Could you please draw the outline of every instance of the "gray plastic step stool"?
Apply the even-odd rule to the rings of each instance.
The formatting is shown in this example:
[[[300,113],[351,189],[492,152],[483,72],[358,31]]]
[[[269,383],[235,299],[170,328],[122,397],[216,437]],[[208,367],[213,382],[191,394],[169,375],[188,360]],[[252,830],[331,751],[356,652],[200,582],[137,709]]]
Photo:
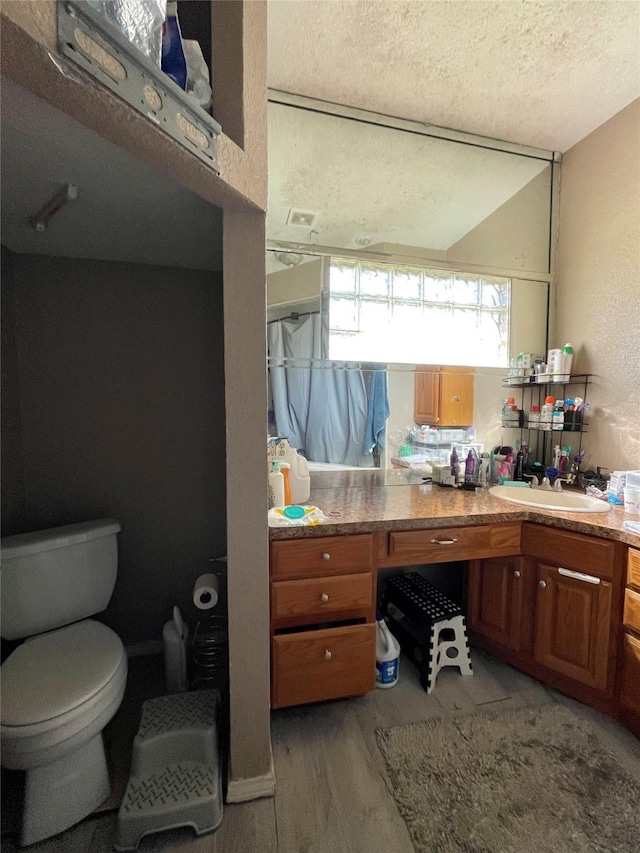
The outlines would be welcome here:
[[[145,835],[183,826],[192,826],[198,836],[213,831],[221,823],[223,810],[220,766],[217,741],[217,722],[220,699],[218,690],[204,690],[165,696],[144,702],[140,726],[133,745],[132,773],[119,811],[115,849],[119,851],[134,850]]]

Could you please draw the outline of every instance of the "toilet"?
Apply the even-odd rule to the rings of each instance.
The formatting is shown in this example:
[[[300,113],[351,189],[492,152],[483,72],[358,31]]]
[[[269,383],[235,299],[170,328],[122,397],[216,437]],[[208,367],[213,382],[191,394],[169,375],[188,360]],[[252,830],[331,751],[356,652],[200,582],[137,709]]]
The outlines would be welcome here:
[[[0,672],[2,687],[0,711],[1,762],[4,767],[26,771],[25,796],[21,844],[26,846],[61,832],[87,816],[108,797],[110,791],[102,731],[122,702],[127,676],[127,657],[121,640],[111,629],[89,617],[104,610],[110,599],[117,575],[117,534],[121,528],[117,520],[104,519],[3,538],[0,543],[2,612],[1,635],[6,640],[25,639],[3,663]]]

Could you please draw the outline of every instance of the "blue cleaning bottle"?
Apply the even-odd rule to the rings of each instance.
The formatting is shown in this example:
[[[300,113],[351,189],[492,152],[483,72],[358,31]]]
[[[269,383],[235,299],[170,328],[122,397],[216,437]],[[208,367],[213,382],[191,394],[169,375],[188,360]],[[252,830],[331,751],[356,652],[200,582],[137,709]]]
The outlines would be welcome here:
[[[162,71],[168,75],[181,89],[186,90],[187,80],[187,68],[185,56],[182,44],[182,39],[177,14],[177,2],[167,2],[167,11],[162,33],[162,44],[161,65]]]

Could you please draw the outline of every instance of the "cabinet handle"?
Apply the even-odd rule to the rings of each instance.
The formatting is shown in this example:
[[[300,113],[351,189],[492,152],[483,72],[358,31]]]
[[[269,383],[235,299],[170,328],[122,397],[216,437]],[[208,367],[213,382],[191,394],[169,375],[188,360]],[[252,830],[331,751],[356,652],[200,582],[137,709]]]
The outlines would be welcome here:
[[[324,655],[324,659],[328,661],[329,660],[332,658],[332,654],[329,650],[325,650]]]
[[[538,586],[539,584],[539,587],[544,589],[547,585],[545,581],[544,580],[540,580]]]
[[[515,570],[514,572],[514,576],[515,578],[519,578],[521,576],[521,572],[519,570]]]
[[[573,571],[560,567],[558,567],[558,572],[560,575],[589,583],[596,584],[600,584],[600,578],[593,576]]]
[[[441,540],[435,539],[431,539],[430,542],[431,544],[446,545],[450,545],[455,543],[459,540],[457,538],[453,538],[451,539]]]
[[[329,601],[329,597],[326,593],[322,593],[321,596],[321,600],[324,604],[325,603]]]
[[[322,554],[322,559],[325,561],[329,561],[330,559],[330,554],[325,552],[325,553]]]

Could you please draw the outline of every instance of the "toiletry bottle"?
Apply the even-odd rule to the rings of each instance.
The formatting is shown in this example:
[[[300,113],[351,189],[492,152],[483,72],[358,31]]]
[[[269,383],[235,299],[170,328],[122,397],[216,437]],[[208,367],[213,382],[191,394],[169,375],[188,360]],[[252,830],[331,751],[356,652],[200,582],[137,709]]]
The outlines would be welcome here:
[[[566,343],[562,350],[562,365],[561,372],[567,381],[570,377],[574,352],[572,345],[570,343]]]
[[[552,426],[554,407],[554,396],[547,396],[541,410],[540,417],[540,429],[544,431],[552,431]]]
[[[285,507],[284,478],[280,468],[281,463],[277,461],[273,461],[272,466],[272,470],[269,476],[269,508],[278,507]]]
[[[489,453],[483,452],[481,455],[478,474],[478,485],[482,487],[488,487],[490,478],[489,473],[490,461],[490,457]]]
[[[284,484],[284,502],[283,506],[291,505],[292,501],[290,471],[291,465],[287,462],[280,462],[280,468],[283,476]]]
[[[552,430],[556,431],[560,431],[564,429],[564,400],[556,400],[552,416]]]
[[[559,470],[559,465],[561,449],[559,444],[554,447],[553,458],[553,467]]]
[[[455,447],[451,451],[450,461],[451,475],[456,484],[458,480],[459,470],[459,461],[457,453]]]
[[[516,481],[523,481],[524,453],[521,447],[516,454],[516,461],[513,479]]]
[[[507,403],[507,414],[508,426],[512,428],[518,428],[520,424],[519,423],[519,411],[516,403],[514,397],[509,397]]]
[[[565,474],[568,470],[569,466],[569,458],[570,448],[565,447],[561,451],[558,464],[558,469],[561,474]]]
[[[473,483],[475,474],[475,460],[474,455],[472,450],[470,449],[465,462],[465,468],[464,483]]]
[[[533,404],[529,413],[528,418],[528,428],[537,430],[540,429],[540,409],[537,404]]]
[[[181,89],[186,90],[187,80],[187,67],[182,42],[182,38],[177,14],[177,2],[169,0],[166,10],[166,18],[162,28],[162,44],[161,65],[162,71],[174,81]]]

